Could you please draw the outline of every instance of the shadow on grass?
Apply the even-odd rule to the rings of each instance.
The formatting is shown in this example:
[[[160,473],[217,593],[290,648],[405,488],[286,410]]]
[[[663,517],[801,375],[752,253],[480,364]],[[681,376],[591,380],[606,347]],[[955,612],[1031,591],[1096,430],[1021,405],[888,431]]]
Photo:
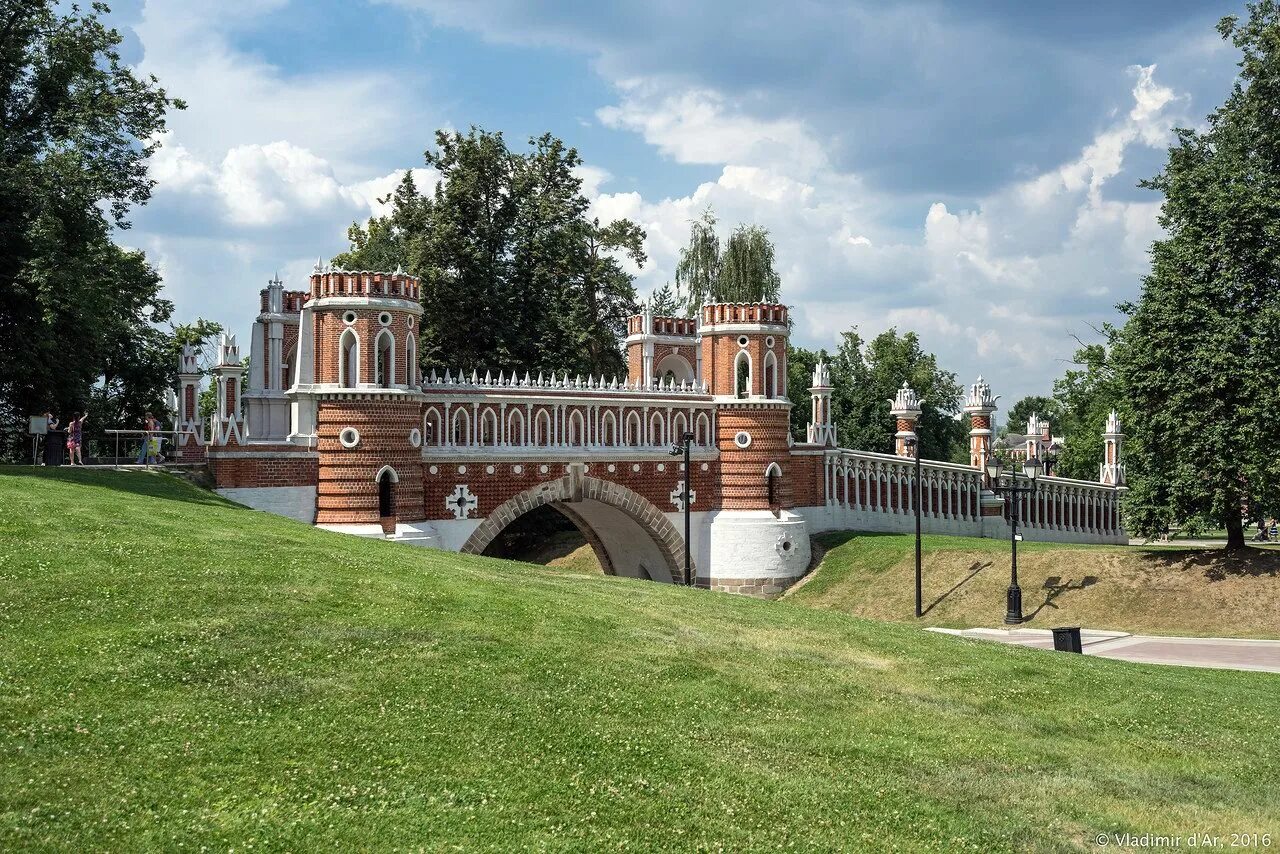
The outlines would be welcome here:
[[[1195,570],[1202,571],[1205,578],[1212,582],[1233,578],[1280,578],[1280,553],[1269,549],[1247,547],[1242,550],[1229,551],[1224,548],[1217,549],[1155,550],[1142,553],[1142,560],[1156,567],[1170,571],[1180,571]]]
[[[82,469],[70,467],[41,467],[0,465],[0,476],[19,478],[32,481],[54,481],[98,487],[104,489],[160,499],[228,508],[237,508],[241,506],[168,473],[161,471],[126,471],[98,469]]]
[[[1025,619],[1030,620],[1037,616],[1046,608],[1057,610],[1059,606],[1054,602],[1061,596],[1068,592],[1084,590],[1098,583],[1099,579],[1095,576],[1087,575],[1077,584],[1070,580],[1063,582],[1060,576],[1051,576],[1046,578],[1042,589],[1047,591],[1044,601],[1031,612],[1025,615]]]
[[[992,561],[988,561],[984,563],[975,562],[970,566],[968,574],[951,588],[936,599],[922,610],[922,616],[928,614],[938,605],[970,581],[982,571],[992,565]]]

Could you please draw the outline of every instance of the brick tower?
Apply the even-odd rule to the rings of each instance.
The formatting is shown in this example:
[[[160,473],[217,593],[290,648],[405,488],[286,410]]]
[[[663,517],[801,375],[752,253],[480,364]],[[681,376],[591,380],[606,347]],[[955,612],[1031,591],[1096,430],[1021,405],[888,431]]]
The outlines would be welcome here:
[[[1104,441],[1104,460],[1100,468],[1100,483],[1121,488],[1125,485],[1125,470],[1121,454],[1124,435],[1122,431],[1117,412],[1113,409],[1107,419],[1103,435]]]
[[[177,433],[175,457],[181,462],[196,463],[205,461],[204,436],[203,425],[199,416],[199,399],[201,376],[197,352],[190,344],[185,344],[179,357],[178,386],[175,427]]]
[[[424,519],[421,450],[422,399],[416,354],[418,323],[421,313],[418,279],[399,270],[394,273],[327,270],[318,264],[310,279],[310,298],[303,313],[298,352],[300,360],[310,360],[309,369],[301,370],[292,396],[296,405],[315,414],[301,412],[295,427],[306,441],[305,425],[311,425],[318,458],[317,524],[381,524],[385,534],[395,533],[397,523]]]
[[[917,438],[915,427],[922,411],[921,407],[923,402],[905,380],[902,386],[897,392],[895,398],[889,400],[891,407],[890,413],[895,418],[896,428],[894,439],[895,455],[906,457],[913,457],[920,451],[917,444],[913,450],[909,447],[909,441],[914,442]]]
[[[701,307],[702,363],[709,389],[717,402],[717,444],[720,451],[724,509],[778,509],[791,507],[789,424],[791,404],[785,395],[786,347],[789,331],[786,306],[772,304],[711,304]]]
[[[216,391],[217,406],[213,418],[211,443],[219,446],[244,444],[243,421],[241,406],[241,382],[244,370],[235,336],[222,334],[219,344],[217,364],[212,370]]]
[[[824,362],[819,361],[813,372],[811,389],[811,420],[807,428],[807,443],[833,447],[837,446],[836,430],[831,418],[831,400],[833,389],[831,384],[830,369]]]
[[[991,453],[993,433],[992,424],[992,416],[998,407],[996,403],[1000,396],[993,396],[990,386],[980,375],[976,383],[971,386],[963,411],[970,416],[970,465],[983,470]]]

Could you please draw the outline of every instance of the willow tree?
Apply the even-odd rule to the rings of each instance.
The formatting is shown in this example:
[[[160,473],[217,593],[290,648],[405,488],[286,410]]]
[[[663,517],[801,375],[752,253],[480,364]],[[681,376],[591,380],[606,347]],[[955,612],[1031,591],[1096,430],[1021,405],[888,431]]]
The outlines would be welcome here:
[[[689,243],[681,249],[676,271],[677,298],[684,304],[689,315],[694,315],[703,303],[728,302],[777,302],[780,294],[780,277],[775,268],[775,252],[767,230],[757,225],[739,224],[722,247],[716,231],[717,219],[709,206],[698,219],[692,222]]]

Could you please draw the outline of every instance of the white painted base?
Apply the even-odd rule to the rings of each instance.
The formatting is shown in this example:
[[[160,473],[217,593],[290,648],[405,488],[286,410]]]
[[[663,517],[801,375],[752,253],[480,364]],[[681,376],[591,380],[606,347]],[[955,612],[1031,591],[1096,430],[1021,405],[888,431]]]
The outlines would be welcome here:
[[[314,522],[315,514],[317,488],[313,486],[290,487],[223,488],[214,490],[220,495],[230,500],[254,509],[272,513],[308,523]]]
[[[720,511],[707,513],[706,530],[709,552],[707,564],[712,584],[718,579],[797,579],[807,571],[810,558],[809,529],[803,516],[783,510],[777,518],[770,510],[752,511]]]

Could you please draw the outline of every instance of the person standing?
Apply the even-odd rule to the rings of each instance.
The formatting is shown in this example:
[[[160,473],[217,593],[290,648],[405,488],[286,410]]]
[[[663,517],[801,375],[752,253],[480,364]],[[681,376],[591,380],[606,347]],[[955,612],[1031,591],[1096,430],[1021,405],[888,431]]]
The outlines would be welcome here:
[[[67,427],[67,446],[70,458],[69,464],[73,466],[78,464],[84,466],[82,450],[83,442],[83,425],[88,417],[88,412],[81,414],[79,418],[72,418]]]

